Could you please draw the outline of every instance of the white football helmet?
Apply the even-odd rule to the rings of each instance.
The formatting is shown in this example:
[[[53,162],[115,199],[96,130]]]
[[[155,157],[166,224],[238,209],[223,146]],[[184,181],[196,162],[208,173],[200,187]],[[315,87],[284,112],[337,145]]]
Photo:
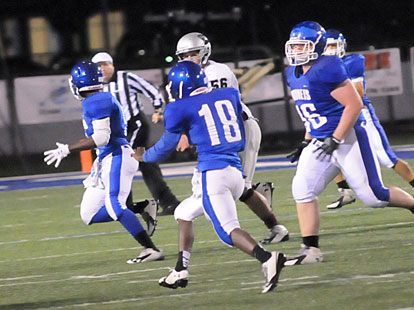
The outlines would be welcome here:
[[[211,54],[211,44],[206,36],[198,32],[191,32],[181,37],[177,44],[176,50],[176,54],[181,62],[184,59],[181,54],[187,53],[193,51],[199,51],[199,55],[202,67],[206,64]]]

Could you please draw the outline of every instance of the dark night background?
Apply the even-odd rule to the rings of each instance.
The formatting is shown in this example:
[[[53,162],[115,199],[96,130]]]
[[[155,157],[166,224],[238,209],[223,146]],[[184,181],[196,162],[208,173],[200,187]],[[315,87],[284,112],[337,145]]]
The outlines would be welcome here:
[[[285,0],[275,1],[241,1],[227,0],[217,1],[179,0],[175,1],[137,0],[37,0],[0,0],[0,42],[4,48],[0,48],[0,78],[7,81],[12,120],[17,118],[14,108],[13,78],[21,76],[68,74],[75,63],[89,58],[98,51],[89,49],[88,20],[98,13],[102,13],[104,22],[110,12],[123,12],[123,35],[117,45],[111,51],[118,69],[139,69],[167,67],[166,56],[174,56],[177,41],[184,34],[195,31],[203,32],[212,42],[212,59],[221,62],[237,62],[241,60],[266,58],[271,57],[279,64],[275,71],[281,70],[285,43],[293,26],[303,20],[315,20],[326,28],[335,28],[343,32],[348,44],[348,52],[382,48],[399,47],[403,63],[409,61],[409,48],[414,46],[414,1],[409,0],[387,1],[378,0],[350,1]],[[31,157],[23,154],[29,149],[19,144],[23,136],[17,122],[13,122],[6,134],[16,153],[12,156],[3,156],[0,146],[0,169],[4,175],[45,173],[41,153]],[[46,18],[59,39],[57,52],[45,54],[47,61],[41,62],[32,54],[29,27],[29,20],[34,17]],[[288,132],[264,137],[262,141],[262,151],[289,151],[303,136],[303,132]],[[411,119],[400,125],[391,120],[386,128],[389,135],[402,136],[414,131]],[[111,24],[101,25],[104,35],[103,50],[109,50],[108,30]],[[72,163],[62,165],[61,171],[69,171],[80,162],[74,157]],[[20,42],[12,57],[4,52],[16,41]],[[15,27],[12,34],[5,28],[6,20],[14,20]],[[139,50],[145,50],[145,55],[138,54]],[[30,131],[31,126],[25,126],[24,130]],[[18,152],[19,147],[24,149]]]
[[[400,47],[403,61],[408,59],[408,48],[414,44],[414,3],[410,1],[378,1],[373,0],[357,1],[318,1],[314,0],[302,1],[295,0],[287,1],[188,1],[182,0],[176,1],[122,0],[117,1],[103,0],[71,0],[63,1],[55,0],[29,1],[21,0],[9,1],[1,0],[0,5],[0,15],[2,19],[11,16],[19,18],[19,35],[23,38],[20,56],[5,60],[14,74],[34,74],[53,71],[67,72],[76,61],[84,57],[90,57],[94,52],[87,49],[86,18],[98,12],[124,11],[125,33],[114,54],[118,64],[137,68],[158,67],[163,64],[165,56],[171,55],[174,50],[177,39],[187,32],[200,31],[207,35],[213,45],[213,58],[219,61],[229,61],[238,56],[234,53],[236,47],[245,46],[266,46],[275,55],[283,55],[285,42],[292,27],[297,23],[304,20],[316,20],[326,28],[335,28],[341,30],[347,39],[349,51],[366,49],[372,46],[376,48],[393,47]],[[27,37],[27,17],[45,16],[59,35],[61,43],[61,51],[54,56],[50,66],[46,67],[30,63],[30,49]],[[179,20],[179,13],[186,15],[193,13],[204,14],[197,23]],[[168,17],[159,22],[144,22],[145,16],[163,14]],[[231,19],[215,21],[208,17],[209,13],[218,14],[226,12]],[[77,34],[81,39],[80,47],[74,49],[73,34]],[[136,56],[139,49],[144,49],[148,51],[145,57]],[[6,46],[8,39],[3,36],[3,41]]]

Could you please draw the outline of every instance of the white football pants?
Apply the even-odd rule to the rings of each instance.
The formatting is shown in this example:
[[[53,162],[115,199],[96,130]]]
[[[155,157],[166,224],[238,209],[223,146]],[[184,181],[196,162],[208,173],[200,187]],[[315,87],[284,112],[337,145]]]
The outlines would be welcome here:
[[[254,118],[249,118],[243,122],[245,130],[246,143],[244,151],[240,152],[239,156],[241,160],[243,171],[246,177],[245,180],[245,187],[249,189],[252,187],[252,182],[255,171],[257,159],[260,147],[262,137],[261,130],[257,122]]]
[[[212,222],[214,229],[221,240],[226,244],[232,246],[233,244],[230,237],[230,233],[236,228],[241,228],[237,217],[236,200],[242,195],[244,188],[244,179],[242,173],[236,168],[229,166],[226,168],[201,172],[195,170],[192,179],[193,195],[180,203],[174,213],[175,219],[180,219],[188,221],[192,221],[204,213],[207,219]]]
[[[314,138],[309,145],[304,149],[299,159],[296,174],[292,183],[292,193],[295,201],[304,203],[313,201],[326,187],[341,170],[345,177],[352,187],[358,197],[366,204],[373,207],[383,207],[387,205],[389,200],[389,190],[383,184],[378,160],[374,148],[369,140],[364,121],[361,125],[357,124],[334,152],[330,160],[328,159],[323,160],[317,159],[317,148],[324,143]]]
[[[113,220],[116,221],[122,209],[126,209],[126,200],[131,190],[133,178],[138,168],[138,162],[130,155],[134,152],[129,145],[124,145],[104,158],[101,163],[101,169],[97,172],[100,176],[103,186],[95,185],[91,185],[87,187],[84,193],[80,209],[81,217],[85,224],[89,224],[94,216],[101,207],[105,206],[108,213]]]

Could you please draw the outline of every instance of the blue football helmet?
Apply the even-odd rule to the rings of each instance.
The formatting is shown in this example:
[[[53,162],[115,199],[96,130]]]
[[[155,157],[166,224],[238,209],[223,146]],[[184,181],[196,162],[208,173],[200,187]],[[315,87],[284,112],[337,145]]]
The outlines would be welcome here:
[[[103,77],[102,72],[98,65],[92,62],[87,62],[83,61],[76,64],[73,68],[71,72],[71,76],[69,80],[70,87],[73,94],[78,100],[83,100],[84,98],[81,94],[81,92],[99,90],[103,88]]]
[[[166,87],[169,96],[169,100],[173,101],[181,99],[198,94],[207,92],[208,88],[206,75],[200,66],[191,61],[180,61],[170,70],[168,78],[168,84]]]
[[[294,26],[290,34],[290,38],[285,45],[285,53],[290,65],[295,66],[302,65],[317,59],[324,51],[326,43],[326,31],[321,25],[316,22],[310,21],[304,21]]]
[[[325,50],[323,54],[323,55],[332,56],[336,55],[340,57],[341,58],[345,55],[346,47],[346,41],[342,33],[339,31],[335,29],[329,29],[327,30],[326,31],[326,38],[327,38]]]

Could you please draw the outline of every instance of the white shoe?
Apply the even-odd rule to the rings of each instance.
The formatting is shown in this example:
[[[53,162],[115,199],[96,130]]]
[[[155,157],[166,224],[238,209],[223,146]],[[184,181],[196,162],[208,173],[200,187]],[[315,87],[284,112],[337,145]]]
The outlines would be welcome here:
[[[174,269],[170,269],[170,273],[168,276],[162,277],[159,281],[159,285],[165,287],[175,289],[179,287],[185,288],[187,286],[188,282],[189,274],[188,270],[177,271]]]
[[[262,265],[262,269],[266,279],[266,283],[263,288],[262,293],[266,293],[272,290],[277,287],[278,282],[281,271],[284,266],[286,260],[286,256],[282,253],[275,251],[270,253],[273,255],[264,263]]]
[[[345,205],[350,204],[356,201],[356,196],[352,189],[344,189],[340,188],[338,189],[339,195],[337,199],[337,200],[326,206],[327,209],[335,209],[340,208]]]
[[[289,266],[306,264],[319,263],[323,261],[323,257],[322,253],[320,249],[315,247],[308,247],[303,244],[302,243],[301,248],[301,249],[298,256],[295,257],[286,261],[285,266]]]
[[[160,249],[157,251],[151,248],[145,248],[140,254],[137,258],[130,259],[126,262],[129,264],[141,263],[146,262],[155,261],[164,260],[164,258],[163,251]]]
[[[268,202],[271,208],[272,208],[272,201],[273,197],[274,185],[272,182],[264,182],[260,183],[255,183],[257,184],[253,185],[253,189],[255,190],[264,196]]]
[[[280,225],[276,225],[270,229],[266,237],[261,241],[259,242],[262,244],[266,244],[277,243],[289,240],[289,233],[285,226],[278,224]]]
[[[141,214],[142,217],[146,223],[147,227],[146,231],[149,236],[152,236],[154,233],[157,225],[157,221],[156,219],[159,206],[158,202],[155,199],[151,198],[147,199],[148,203],[146,207],[143,210]]]

